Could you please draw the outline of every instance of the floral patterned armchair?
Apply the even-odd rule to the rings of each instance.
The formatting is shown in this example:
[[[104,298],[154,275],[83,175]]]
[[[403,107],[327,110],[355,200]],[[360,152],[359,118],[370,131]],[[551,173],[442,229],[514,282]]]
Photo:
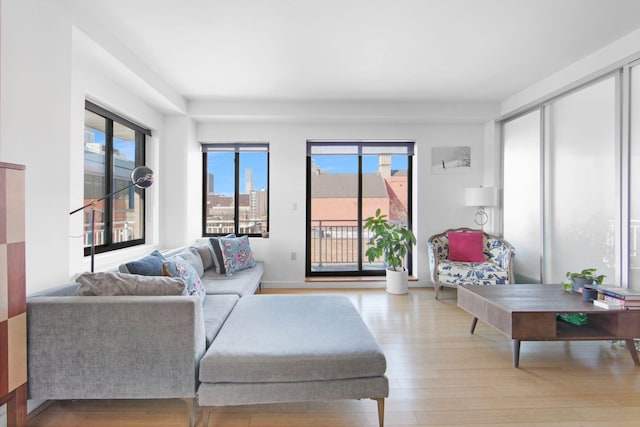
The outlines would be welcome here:
[[[506,241],[496,236],[490,235],[481,231],[468,228],[456,228],[447,230],[428,239],[428,249],[430,268],[430,273],[436,292],[436,300],[444,286],[453,287],[462,284],[494,285],[513,284],[513,264],[514,248]],[[486,262],[465,262],[449,260],[449,243],[448,232],[483,232],[483,255]]]

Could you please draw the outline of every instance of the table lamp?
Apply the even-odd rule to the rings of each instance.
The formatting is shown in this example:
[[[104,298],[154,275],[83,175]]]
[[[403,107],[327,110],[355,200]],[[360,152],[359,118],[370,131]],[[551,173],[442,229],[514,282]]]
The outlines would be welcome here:
[[[491,187],[474,187],[465,189],[465,206],[473,206],[478,208],[476,211],[474,218],[474,222],[481,227],[485,225],[488,221],[488,215],[483,208],[488,207],[497,206],[497,192],[495,188]]]

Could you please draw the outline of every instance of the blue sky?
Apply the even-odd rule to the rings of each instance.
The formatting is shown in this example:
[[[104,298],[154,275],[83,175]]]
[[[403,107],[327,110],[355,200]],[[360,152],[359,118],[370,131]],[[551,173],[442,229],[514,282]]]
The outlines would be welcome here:
[[[323,171],[330,173],[357,173],[357,158],[353,155],[317,155],[312,158],[314,163]],[[368,155],[363,157],[363,173],[375,173],[378,169],[378,155]],[[392,170],[407,170],[407,156],[392,156]]]
[[[114,137],[114,148],[116,149],[126,156],[126,158],[131,160],[135,160],[135,141],[123,140]],[[106,138],[104,133],[92,128],[88,128],[92,133],[94,137],[94,142],[101,145],[105,145],[105,138]]]
[[[125,141],[115,138],[114,139],[114,148],[123,154],[126,158],[126,159],[135,161],[135,141]]]
[[[233,195],[234,189],[234,160],[235,154],[231,152],[217,153],[208,153],[207,169],[209,173],[214,175],[214,189],[216,194]],[[267,164],[266,159],[267,153],[261,152],[259,153],[242,153],[241,158],[240,189],[240,193],[245,193],[245,169],[253,169],[253,189],[260,190],[267,187]]]

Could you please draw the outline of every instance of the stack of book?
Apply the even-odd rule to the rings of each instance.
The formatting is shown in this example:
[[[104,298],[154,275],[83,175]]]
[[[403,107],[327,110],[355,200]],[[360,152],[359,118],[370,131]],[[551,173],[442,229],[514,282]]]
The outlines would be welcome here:
[[[611,309],[640,310],[640,291],[609,285],[600,285],[595,288],[598,290],[598,299],[594,301],[594,305],[604,308]]]

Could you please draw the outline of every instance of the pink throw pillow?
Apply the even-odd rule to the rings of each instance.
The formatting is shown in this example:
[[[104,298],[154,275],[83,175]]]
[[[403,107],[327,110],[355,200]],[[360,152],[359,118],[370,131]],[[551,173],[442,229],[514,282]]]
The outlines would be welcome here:
[[[453,261],[470,262],[485,262],[483,251],[483,236],[481,232],[449,232],[447,234],[449,242],[449,260]]]

